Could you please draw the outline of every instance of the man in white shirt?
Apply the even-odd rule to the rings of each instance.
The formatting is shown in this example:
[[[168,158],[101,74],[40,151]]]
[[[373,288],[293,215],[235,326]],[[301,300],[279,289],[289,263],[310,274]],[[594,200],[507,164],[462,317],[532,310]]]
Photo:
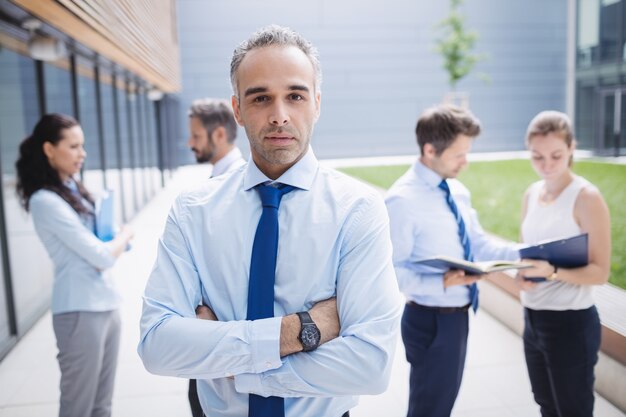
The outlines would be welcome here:
[[[387,194],[386,202],[389,215],[394,264],[400,288],[407,300],[401,326],[407,360],[411,363],[408,417],[450,417],[461,383],[465,361],[469,323],[468,310],[478,308],[477,280],[480,276],[466,275],[460,270],[439,271],[414,265],[413,261],[443,255],[459,259],[482,261],[501,259],[512,260],[519,258],[518,247],[511,242],[501,242],[484,231],[471,204],[470,192],[456,177],[468,164],[467,157],[474,139],[480,134],[480,122],[469,110],[450,105],[441,105],[426,110],[421,114],[416,127],[416,137],[421,155],[403,176],[396,181]]]
[[[319,116],[321,71],[316,49],[300,35],[287,28],[272,26],[260,30],[236,48],[231,62],[232,104],[237,122],[246,128],[252,159],[244,166],[206,182],[200,187],[178,197],[169,214],[159,246],[157,260],[145,290],[138,351],[146,368],[152,373],[197,379],[198,396],[206,415],[213,417],[341,417],[359,402],[357,395],[382,393],[388,386],[402,306],[393,268],[388,219],[383,200],[375,190],[347,176],[320,165],[309,145]],[[206,304],[206,320],[196,319],[196,306]]]
[[[245,164],[240,151],[235,145],[237,126],[230,106],[227,100],[206,98],[195,100],[188,111],[190,136],[187,143],[188,147],[194,152],[197,162],[201,163],[210,162],[213,166],[211,177],[218,176],[235,169]]]

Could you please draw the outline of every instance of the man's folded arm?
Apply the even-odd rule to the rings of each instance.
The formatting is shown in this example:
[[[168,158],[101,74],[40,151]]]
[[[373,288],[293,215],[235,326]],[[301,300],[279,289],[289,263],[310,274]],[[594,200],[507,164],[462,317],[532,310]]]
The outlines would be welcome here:
[[[141,335],[138,352],[147,370],[155,374],[203,379],[221,378],[243,373],[255,373],[282,366],[279,348],[281,317],[252,321],[238,321],[222,322],[196,319],[195,307],[202,301],[200,281],[189,249],[178,223],[181,209],[178,199],[168,218],[163,236],[159,242],[157,260],[146,287],[141,320]]]
[[[386,390],[398,338],[398,332],[403,303],[397,285],[391,259],[391,247],[386,213],[382,201],[376,201],[363,207],[361,211],[353,213],[353,224],[346,230],[341,247],[339,267],[337,273],[337,304],[341,328],[339,337],[324,344],[314,351],[297,353],[283,358],[284,363],[282,367],[259,374],[240,374],[235,377],[235,388],[242,393],[253,393],[264,396],[303,397],[372,394],[378,394]]]

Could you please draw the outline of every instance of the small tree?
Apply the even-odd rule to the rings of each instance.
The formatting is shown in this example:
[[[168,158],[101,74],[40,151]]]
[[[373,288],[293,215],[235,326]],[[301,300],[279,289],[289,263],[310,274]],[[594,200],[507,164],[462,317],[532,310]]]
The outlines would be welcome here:
[[[442,56],[444,60],[444,67],[448,74],[448,82],[452,90],[455,91],[457,83],[463,78],[470,73],[476,64],[486,57],[481,54],[476,54],[472,52],[478,36],[477,31],[468,31],[465,26],[465,18],[460,11],[460,7],[464,0],[450,0],[450,14],[444,19],[438,23],[437,28],[443,34],[440,38],[436,40],[436,49]],[[486,79],[486,74],[478,74],[481,78]]]

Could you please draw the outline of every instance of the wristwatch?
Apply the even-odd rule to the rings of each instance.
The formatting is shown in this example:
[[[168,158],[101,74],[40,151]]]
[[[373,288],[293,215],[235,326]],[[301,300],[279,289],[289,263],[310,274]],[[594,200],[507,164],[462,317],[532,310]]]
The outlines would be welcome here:
[[[299,334],[299,339],[303,347],[303,352],[308,352],[316,349],[320,345],[321,334],[317,326],[310,316],[309,312],[299,312],[295,314],[297,314],[300,320],[301,324],[301,330]]]
[[[549,276],[545,278],[549,281],[551,281],[556,280],[557,278],[558,267],[553,265],[554,269],[553,273]]]

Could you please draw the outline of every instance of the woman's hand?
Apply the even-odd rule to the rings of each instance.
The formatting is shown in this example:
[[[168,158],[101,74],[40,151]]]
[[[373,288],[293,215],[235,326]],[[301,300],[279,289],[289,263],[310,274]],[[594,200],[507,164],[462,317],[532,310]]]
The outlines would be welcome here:
[[[112,255],[116,258],[126,251],[129,247],[129,242],[134,236],[134,232],[132,228],[128,225],[124,225],[120,231],[118,232],[113,240],[107,243],[110,249]]]
[[[522,271],[518,271],[518,272],[514,279],[515,283],[517,287],[524,291],[529,291],[534,289],[537,285],[537,283],[532,281],[527,280],[519,273]]]
[[[547,261],[541,260],[522,259],[522,262],[527,263],[534,266],[531,268],[523,269],[519,270],[517,276],[524,278],[525,277],[543,277],[547,278],[551,276],[555,271],[555,267]]]
[[[127,224],[123,225],[121,231],[120,229],[119,235],[121,235],[126,242],[130,241],[134,236],[134,230]]]

